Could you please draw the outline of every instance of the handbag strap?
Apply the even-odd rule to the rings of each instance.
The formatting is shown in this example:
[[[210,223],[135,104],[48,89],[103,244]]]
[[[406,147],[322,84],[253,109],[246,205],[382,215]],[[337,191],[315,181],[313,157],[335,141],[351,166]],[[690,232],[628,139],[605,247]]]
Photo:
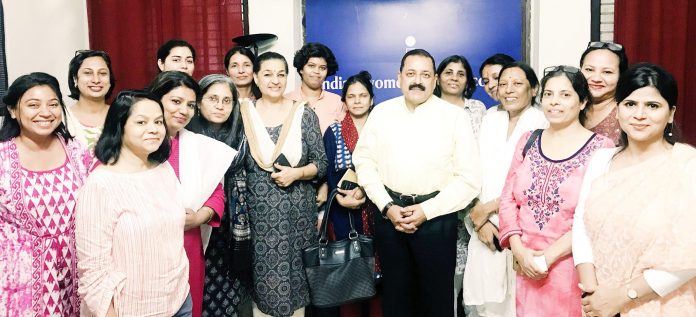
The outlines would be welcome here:
[[[327,202],[325,204],[325,209],[324,214],[320,228],[320,234],[319,241],[320,245],[324,245],[328,243],[327,230],[328,224],[330,221],[330,214],[331,206],[337,195],[339,194],[336,188],[331,191],[328,198]],[[349,237],[352,240],[357,239],[358,235],[353,223],[352,217],[350,214],[348,215],[350,228]]]

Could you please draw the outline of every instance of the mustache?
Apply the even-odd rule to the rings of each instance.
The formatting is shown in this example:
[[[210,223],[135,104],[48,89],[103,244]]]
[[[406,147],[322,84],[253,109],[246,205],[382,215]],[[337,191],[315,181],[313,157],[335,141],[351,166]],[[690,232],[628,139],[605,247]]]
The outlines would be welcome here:
[[[417,88],[421,90],[421,91],[425,91],[426,90],[425,86],[421,85],[423,84],[416,83],[412,83],[414,84],[409,85],[409,90],[411,90],[415,88]]]

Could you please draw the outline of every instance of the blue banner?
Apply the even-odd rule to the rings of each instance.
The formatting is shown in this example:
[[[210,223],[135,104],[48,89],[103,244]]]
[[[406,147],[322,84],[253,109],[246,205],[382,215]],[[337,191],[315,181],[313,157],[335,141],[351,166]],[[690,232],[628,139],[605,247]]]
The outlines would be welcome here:
[[[339,72],[334,76],[328,77],[324,84],[324,88],[340,95],[343,83],[348,77],[365,69],[372,74],[376,103],[401,95],[397,82],[400,60],[406,51],[416,48],[426,49],[436,58],[436,64],[449,55],[463,55],[470,62],[475,79],[479,85],[473,97],[484,102],[488,106],[495,104],[486,94],[479,79],[478,69],[483,60],[495,53],[505,53],[517,59],[521,57],[522,43],[522,1],[502,0],[306,0],[305,16],[306,30],[306,42],[321,42],[333,50],[339,64]]]

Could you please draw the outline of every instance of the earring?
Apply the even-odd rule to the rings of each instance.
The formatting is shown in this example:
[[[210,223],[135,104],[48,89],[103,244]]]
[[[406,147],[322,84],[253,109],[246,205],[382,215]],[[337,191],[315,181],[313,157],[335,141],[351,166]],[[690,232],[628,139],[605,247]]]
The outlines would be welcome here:
[[[670,123],[669,132],[668,131],[668,136],[671,137],[673,136],[672,130],[673,130],[674,123]]]

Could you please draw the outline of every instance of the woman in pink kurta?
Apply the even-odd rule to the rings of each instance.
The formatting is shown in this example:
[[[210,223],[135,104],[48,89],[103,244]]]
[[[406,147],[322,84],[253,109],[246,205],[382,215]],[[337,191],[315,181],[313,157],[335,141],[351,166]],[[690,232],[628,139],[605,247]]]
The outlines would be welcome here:
[[[158,74],[148,88],[156,97],[161,98],[167,129],[171,137],[172,148],[169,160],[183,188],[183,197],[187,212],[184,239],[184,245],[189,261],[189,281],[193,303],[193,316],[197,317],[202,315],[203,290],[205,274],[204,249],[210,233],[202,234],[202,226],[206,225],[218,227],[224,210],[224,193],[221,182],[235,155],[236,151],[223,143],[208,137],[183,129],[191,120],[201,95],[198,83],[185,73],[174,71],[166,71]]]
[[[619,314],[623,317],[696,316],[696,218],[696,148],[678,142],[678,131],[673,131],[674,116],[677,109],[677,84],[673,76],[660,66],[651,64],[635,64],[624,73],[617,84],[618,120],[621,127],[621,148],[614,150],[602,150],[592,159],[582,187],[581,200],[576,212],[573,233],[573,254],[581,282],[586,295],[582,300],[584,316],[613,316]]]
[[[74,209],[77,190],[81,187],[86,176],[91,157],[86,149],[69,135],[61,120],[65,112],[57,80],[48,74],[34,73],[18,77],[12,85],[3,100],[9,113],[0,118],[4,123],[0,129],[0,316],[76,316],[79,312],[74,231]]]
[[[542,80],[542,108],[550,126],[540,134],[525,133],[518,142],[499,203],[500,231],[501,245],[512,249],[517,265],[516,307],[518,316],[576,317],[580,315],[580,290],[577,286],[577,278],[570,252],[571,239],[570,234],[575,207],[577,203],[579,190],[588,161],[597,149],[614,146],[612,141],[581,127],[590,97],[586,81],[577,68],[561,66],[553,69]]]

